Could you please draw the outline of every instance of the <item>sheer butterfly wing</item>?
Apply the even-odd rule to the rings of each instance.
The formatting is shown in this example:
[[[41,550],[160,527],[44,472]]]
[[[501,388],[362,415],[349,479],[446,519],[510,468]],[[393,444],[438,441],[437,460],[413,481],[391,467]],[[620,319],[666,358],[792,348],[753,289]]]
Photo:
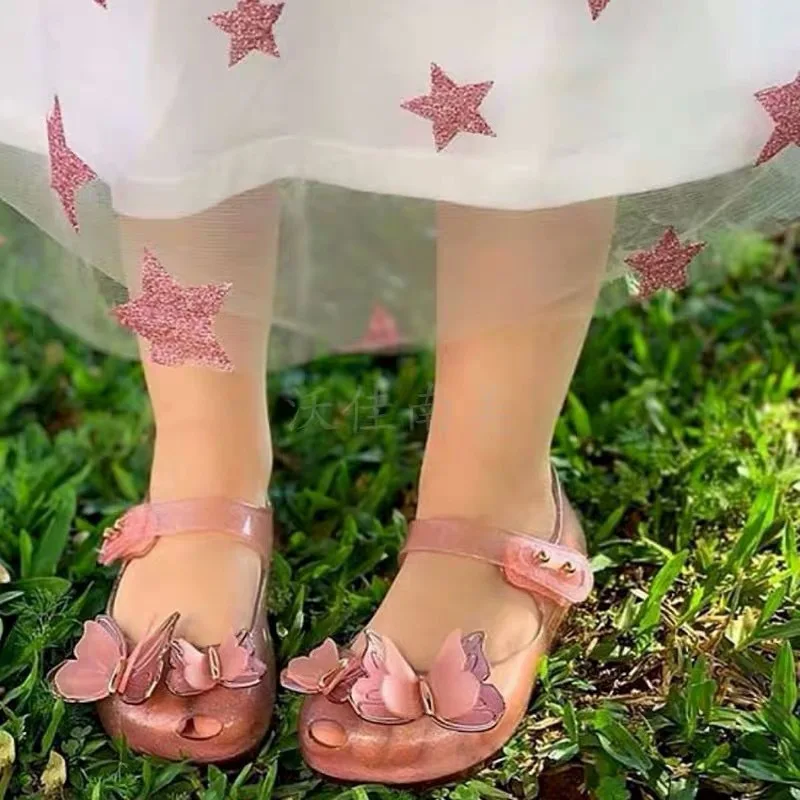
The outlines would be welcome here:
[[[488,660],[485,655],[484,648],[485,634],[480,631],[465,635],[461,640],[461,645],[466,658],[465,669],[471,673],[481,682],[488,680],[491,670]]]
[[[126,657],[127,649],[123,635],[114,621],[109,617],[102,615],[96,619],[85,622],[82,636],[74,649],[75,658],[64,662],[51,673],[50,681],[55,693],[64,700],[70,702],[94,702],[105,698],[112,694],[118,673]]]
[[[454,630],[445,639],[433,664],[425,679],[432,694],[434,710],[433,715],[439,719],[448,719],[461,716],[473,708],[478,698],[481,682],[467,667],[468,657],[463,647],[461,630]]]
[[[125,657],[127,657],[128,648],[126,639],[120,628],[112,617],[106,614],[100,614],[95,618],[95,622],[102,627],[109,637],[114,643],[115,649]],[[78,653],[78,649],[82,646],[80,641],[76,647],[76,656]]]
[[[444,727],[461,732],[480,732],[490,730],[496,726],[505,712],[505,703],[502,695],[496,687],[491,684],[483,683],[480,688],[477,700],[472,709],[460,716],[449,719],[438,719],[437,721]]]
[[[367,647],[367,637],[362,630],[346,649],[340,654],[347,662],[344,668],[329,685],[326,696],[334,703],[344,703],[349,700],[351,691],[356,681],[366,674],[362,666],[362,659]]]
[[[339,667],[339,650],[333,639],[326,639],[321,645],[311,651],[308,656],[302,656],[292,659],[282,672],[280,677],[281,685],[289,690],[305,694],[319,693],[323,678]]]
[[[479,632],[462,637],[460,631],[454,631],[447,638],[431,670],[426,678],[434,698],[434,716],[438,723],[449,729],[465,732],[479,732],[491,729],[498,723],[505,709],[505,704],[499,691],[487,681],[490,674],[490,667],[483,651],[484,634]]]
[[[157,630],[143,639],[130,654],[127,667],[119,685],[118,691],[125,703],[136,704],[144,702],[152,695],[163,673],[176,625],[180,615],[176,612],[166,619]]]
[[[381,637],[373,632],[366,632],[367,644],[361,665],[364,675],[356,680],[350,692],[351,701],[356,712],[367,721],[383,724],[397,724],[411,721],[420,717],[423,713],[419,684],[419,678],[390,639]]]
[[[332,702],[341,704],[345,702],[349,699],[351,691],[356,681],[365,675],[361,665],[360,659],[353,654],[349,654],[347,664],[341,672],[336,677],[327,690],[326,695]]]
[[[221,684],[228,688],[248,688],[258,684],[268,668],[255,654],[255,648],[252,636],[248,631],[244,631],[237,635],[230,634],[220,645],[218,649],[221,669]]]
[[[179,639],[172,642],[169,656],[169,668],[166,679],[166,684],[170,691],[179,696],[189,696],[199,694],[213,687],[215,683],[211,675],[208,656],[183,639]]]

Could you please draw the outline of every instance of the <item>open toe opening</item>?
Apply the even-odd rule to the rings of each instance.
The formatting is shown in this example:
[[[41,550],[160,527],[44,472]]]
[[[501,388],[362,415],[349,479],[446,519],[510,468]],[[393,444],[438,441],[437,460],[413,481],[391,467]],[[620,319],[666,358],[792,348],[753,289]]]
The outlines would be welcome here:
[[[333,720],[324,720],[316,720],[310,723],[308,729],[309,737],[318,744],[330,748],[339,748],[345,745],[347,740],[347,733],[344,727],[339,723]]]
[[[207,740],[216,737],[223,730],[223,723],[216,718],[204,715],[195,715],[184,720],[178,730],[178,734],[183,738],[193,740]]]

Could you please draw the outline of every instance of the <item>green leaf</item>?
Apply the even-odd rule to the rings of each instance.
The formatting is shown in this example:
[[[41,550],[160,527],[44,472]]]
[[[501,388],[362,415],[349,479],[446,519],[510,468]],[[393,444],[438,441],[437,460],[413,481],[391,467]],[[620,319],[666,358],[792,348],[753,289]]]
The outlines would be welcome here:
[[[202,795],[202,800],[226,800],[228,784],[228,778],[219,768],[213,765],[209,765],[207,773],[207,788]]]
[[[582,439],[587,439],[592,437],[592,430],[590,418],[586,409],[577,396],[573,392],[569,392],[567,399],[567,403],[568,413],[575,433]]]
[[[795,586],[800,576],[800,553],[798,550],[798,543],[797,532],[794,525],[788,524],[783,527],[783,536],[781,542],[781,549],[783,557],[792,576],[792,581]]]
[[[153,775],[152,768],[152,764],[149,759],[145,759],[143,766],[142,764],[141,781],[141,791],[140,798],[143,800],[151,794]]]
[[[574,706],[571,702],[565,702],[563,709],[563,724],[568,737],[573,742],[578,742],[579,731],[577,717]]]
[[[762,705],[760,716],[771,733],[788,744],[793,752],[800,752],[800,719],[778,702],[771,699]]]
[[[140,494],[139,490],[133,477],[130,472],[119,463],[115,461],[111,465],[111,472],[114,477],[116,484],[124,498],[132,502],[138,502]]]
[[[611,512],[596,532],[593,540],[598,543],[603,542],[611,536],[621,521],[628,508],[627,503],[619,506]]]
[[[698,784],[695,779],[683,778],[670,780],[669,789],[669,794],[667,800],[695,800],[698,792]]]
[[[595,792],[596,800],[630,800],[631,795],[627,788],[625,779],[619,776],[604,776],[600,780]]]
[[[794,780],[790,777],[780,765],[770,763],[755,759],[740,759],[738,762],[738,768],[751,778],[769,783],[790,784],[800,786],[800,781]]]
[[[686,688],[685,699],[686,716],[684,731],[687,741],[691,741],[697,729],[698,722],[701,718],[707,720],[711,718],[717,686],[716,682],[708,676],[708,663],[705,658],[701,656],[695,662],[690,672]]]
[[[18,539],[19,561],[19,574],[22,579],[31,577],[34,545],[31,538],[27,531],[21,530]]]
[[[60,699],[56,699],[52,709],[49,723],[42,738],[40,750],[41,755],[45,755],[52,748],[54,740],[60,724],[65,712],[65,703]]]
[[[563,739],[554,743],[547,751],[547,758],[556,763],[563,763],[571,760],[577,756],[580,752],[580,748],[579,744],[568,739]]]
[[[37,653],[34,658],[31,668],[25,680],[3,696],[2,700],[4,705],[10,705],[16,700],[26,700],[33,690],[39,679],[39,660]]]
[[[800,616],[785,623],[768,626],[757,632],[753,638],[757,640],[772,639],[789,639],[800,636]]]
[[[627,767],[635,770],[643,775],[647,775],[653,767],[653,763],[639,742],[628,729],[614,719],[610,712],[601,709],[595,713],[593,722],[601,745],[608,755]]]
[[[486,800],[513,800],[514,796],[491,785],[484,781],[476,779],[471,779],[465,785],[476,792],[479,798],[483,798]]]
[[[184,762],[177,762],[168,765],[159,770],[155,775],[153,779],[152,790],[155,793],[169,786],[175,779],[181,775],[191,773],[192,767]]]
[[[54,598],[61,597],[69,591],[72,585],[70,581],[64,578],[58,577],[37,577],[35,578],[28,578],[15,581],[7,585],[13,589],[22,592],[23,596],[30,596],[40,593],[49,595]]]
[[[696,766],[698,772],[708,772],[715,771],[717,767],[727,760],[731,752],[731,746],[727,741],[713,748],[704,758],[697,762]]]
[[[660,622],[662,601],[671,588],[684,566],[689,554],[689,550],[684,550],[671,557],[661,568],[654,578],[649,590],[648,595],[639,612],[636,627],[639,632],[644,632],[657,626]]]
[[[271,800],[277,777],[277,761],[273,761],[270,765],[266,773],[259,784],[257,797],[256,800]]]
[[[679,624],[684,624],[693,620],[702,609],[706,596],[705,591],[703,586],[696,586],[687,600],[679,618]]]
[[[773,522],[777,497],[777,481],[771,477],[760,490],[750,509],[748,520],[739,538],[727,558],[724,569],[728,573],[734,573],[741,569],[758,549],[767,530]]]
[[[240,770],[231,787],[231,794],[236,794],[238,791],[245,783],[253,769],[252,763],[247,764]]]
[[[767,597],[762,608],[756,627],[756,631],[762,629],[766,624],[782,606],[787,594],[789,588],[787,583],[783,583],[773,588],[773,589]]]
[[[734,617],[726,628],[725,634],[728,639],[734,646],[734,650],[742,650],[752,641],[755,636],[757,630],[759,614],[754,608],[746,607],[741,614]]]
[[[31,575],[37,577],[51,576],[55,574],[59,562],[68,542],[71,524],[76,508],[76,499],[74,490],[68,488],[59,490],[53,495],[50,505],[49,514],[50,519],[44,534],[41,538],[33,559]]]
[[[784,642],[779,650],[773,667],[771,693],[771,699],[790,713],[794,712],[797,702],[797,675],[792,647],[789,642]]]

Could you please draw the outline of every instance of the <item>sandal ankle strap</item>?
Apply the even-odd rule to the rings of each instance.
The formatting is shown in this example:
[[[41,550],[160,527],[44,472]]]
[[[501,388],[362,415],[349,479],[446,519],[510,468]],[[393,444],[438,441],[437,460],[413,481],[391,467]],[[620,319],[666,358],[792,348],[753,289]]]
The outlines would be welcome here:
[[[265,564],[269,562],[273,538],[271,509],[223,498],[205,498],[141,504],[131,508],[104,532],[102,545],[98,557],[99,564],[108,565],[120,560],[127,560],[145,555],[160,537],[195,532],[214,532],[226,534],[257,552]]]
[[[556,522],[552,533],[545,539],[521,532],[510,531],[463,518],[437,518],[412,521],[401,559],[410,552],[437,552],[481,560],[497,566],[510,584],[533,595],[543,595],[563,606],[584,602],[593,588],[593,575],[589,561],[584,554],[561,543],[563,536],[563,494],[554,470],[553,491],[556,503]]]

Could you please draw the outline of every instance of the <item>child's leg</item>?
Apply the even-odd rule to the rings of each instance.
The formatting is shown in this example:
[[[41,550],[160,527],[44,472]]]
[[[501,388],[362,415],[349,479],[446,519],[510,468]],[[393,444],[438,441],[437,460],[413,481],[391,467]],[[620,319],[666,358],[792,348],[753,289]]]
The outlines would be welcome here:
[[[206,213],[178,221],[123,220],[124,249],[132,265],[137,265],[143,246],[155,252],[169,273],[186,286],[228,280],[233,284],[223,313],[216,318],[215,330],[236,368],[230,374],[196,366],[165,367],[149,360],[147,343],[142,344],[143,362],[155,419],[156,435],[150,486],[151,501],[214,497],[238,499],[260,505],[264,504],[272,460],[266,405],[266,356],[277,241],[278,205],[273,190],[259,190],[233,199]],[[257,554],[222,534],[189,534],[161,539],[149,554],[130,563],[120,585],[113,612],[124,630],[136,640],[153,624],[177,609],[182,615],[179,633],[199,645],[217,643],[229,630],[249,627],[261,570]]]
[[[432,420],[421,477],[418,512],[420,519],[441,516],[479,517],[503,527],[548,535],[554,522],[549,467],[549,449],[556,419],[566,394],[591,317],[608,252],[615,211],[613,199],[559,209],[526,213],[507,213],[444,205],[439,208],[439,321],[441,329]],[[451,629],[486,630],[489,660],[499,659],[528,641],[538,625],[534,603],[528,595],[511,587],[492,565],[447,555],[415,553],[407,558],[372,626],[393,638],[416,666],[425,669]]]

